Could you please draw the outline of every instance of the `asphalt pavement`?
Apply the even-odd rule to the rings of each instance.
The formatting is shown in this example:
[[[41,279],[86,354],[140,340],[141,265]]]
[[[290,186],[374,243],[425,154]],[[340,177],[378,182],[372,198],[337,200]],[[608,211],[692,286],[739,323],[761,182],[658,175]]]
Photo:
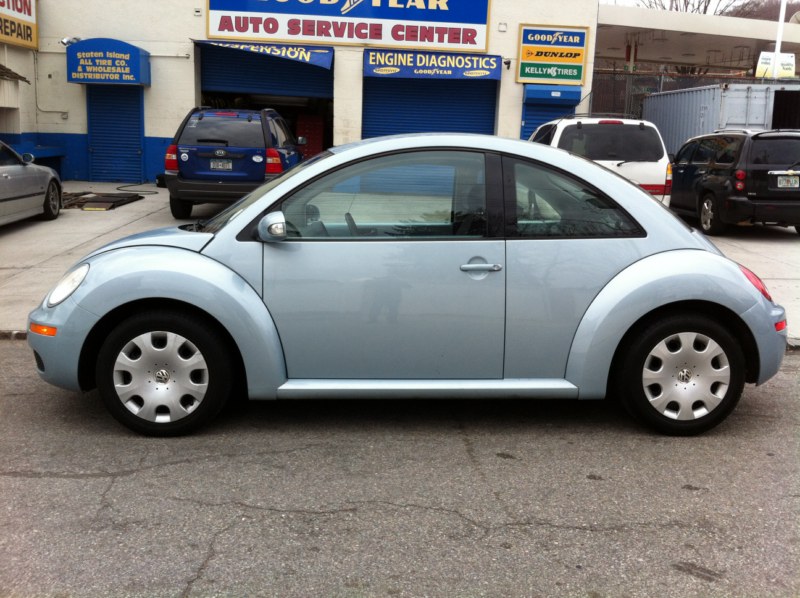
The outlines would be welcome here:
[[[157,187],[153,184],[129,185],[65,181],[64,192],[75,195],[87,192],[98,194],[137,193],[143,198],[111,209],[64,209],[57,220],[48,222],[32,219],[0,227],[0,339],[24,337],[28,313],[35,308],[66,270],[89,252],[109,242],[130,234],[189,221],[175,221],[169,210],[167,189]],[[795,347],[800,346],[800,237],[794,228],[784,229],[774,227],[753,226],[732,228],[725,236],[713,238],[714,242],[726,255],[753,270],[768,285],[774,299],[787,309],[790,343]],[[191,220],[211,216],[220,206],[206,205],[195,207]]]

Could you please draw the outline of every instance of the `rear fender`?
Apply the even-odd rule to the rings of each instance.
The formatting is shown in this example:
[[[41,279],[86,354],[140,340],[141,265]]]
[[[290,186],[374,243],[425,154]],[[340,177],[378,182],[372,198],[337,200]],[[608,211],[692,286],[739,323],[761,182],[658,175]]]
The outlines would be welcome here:
[[[672,304],[702,301],[710,305],[716,304],[738,315],[744,314],[762,298],[755,288],[745,282],[737,264],[717,254],[699,250],[677,250],[647,257],[626,268],[607,284],[588,308],[575,334],[567,362],[566,379],[578,387],[580,399],[604,398],[614,355],[624,336],[636,323],[648,314]]]

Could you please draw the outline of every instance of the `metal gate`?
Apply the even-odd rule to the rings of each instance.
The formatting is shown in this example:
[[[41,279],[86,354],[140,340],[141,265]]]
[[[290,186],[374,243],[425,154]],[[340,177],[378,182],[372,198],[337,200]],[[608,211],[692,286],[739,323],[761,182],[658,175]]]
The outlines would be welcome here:
[[[362,127],[362,138],[393,134],[424,132],[461,132],[494,134],[497,96],[497,82],[492,80],[412,79],[384,79],[367,76],[364,80]]]
[[[144,132],[143,117],[143,88],[139,86],[105,85],[86,85],[87,99],[89,160],[89,181],[115,181],[137,183],[144,182],[143,165],[143,138]]]

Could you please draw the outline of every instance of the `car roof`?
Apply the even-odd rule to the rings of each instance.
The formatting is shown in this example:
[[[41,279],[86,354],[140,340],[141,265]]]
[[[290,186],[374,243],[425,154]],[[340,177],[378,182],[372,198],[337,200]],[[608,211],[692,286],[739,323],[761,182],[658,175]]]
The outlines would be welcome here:
[[[568,115],[561,118],[544,123],[542,126],[550,124],[573,124],[577,123],[584,124],[615,123],[626,125],[638,125],[642,124],[646,126],[656,127],[652,122],[642,119],[635,119],[612,116],[586,116]]]

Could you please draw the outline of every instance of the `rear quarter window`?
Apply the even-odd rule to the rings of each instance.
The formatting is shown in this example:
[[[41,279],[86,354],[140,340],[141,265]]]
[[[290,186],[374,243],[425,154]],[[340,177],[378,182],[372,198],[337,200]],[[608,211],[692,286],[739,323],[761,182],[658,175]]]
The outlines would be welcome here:
[[[213,146],[228,147],[248,147],[265,148],[264,136],[260,119],[206,117],[202,118],[192,117],[187,122],[180,136],[178,143],[185,145]]]

